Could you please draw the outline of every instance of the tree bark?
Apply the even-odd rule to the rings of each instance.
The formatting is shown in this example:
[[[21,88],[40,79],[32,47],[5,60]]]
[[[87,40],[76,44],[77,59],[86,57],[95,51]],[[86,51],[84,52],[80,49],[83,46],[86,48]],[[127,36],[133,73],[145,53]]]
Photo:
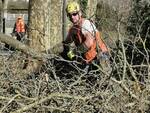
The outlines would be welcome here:
[[[63,6],[62,8],[63,3],[62,0],[57,1],[55,0],[30,0],[29,5],[29,37],[31,40],[29,46],[32,48],[36,48],[36,50],[41,51],[47,51],[51,48],[52,48],[57,44],[61,42],[62,42],[63,37],[62,34],[62,13]]]
[[[88,0],[87,7],[87,13],[86,11],[87,15],[88,18],[93,18],[93,16],[95,20],[95,14],[97,2],[97,0]]]
[[[61,42],[62,38],[62,29],[61,25],[62,21],[62,3],[61,5],[62,0],[57,1],[55,0],[30,0],[29,3],[29,40],[30,38],[29,46],[39,52],[44,52],[48,53],[50,50],[51,47],[52,49],[56,45]],[[28,68],[33,68],[33,66],[36,71],[37,69],[41,64],[41,62],[37,61],[35,61],[31,63],[33,64],[29,64]]]
[[[35,49],[40,52],[43,51],[47,51],[50,47],[50,33],[49,35],[50,29],[50,18],[49,20],[50,13],[49,15],[50,9],[50,1],[52,0],[30,0],[29,3],[29,37],[31,40],[29,44],[30,47]]]
[[[0,29],[3,28],[2,31],[4,34],[5,32],[5,23],[4,22],[7,15],[7,10],[8,0],[2,0],[2,4],[1,15],[1,28]]]
[[[58,44],[62,42],[63,38],[63,29],[62,31],[63,25],[63,17],[62,19],[63,13],[63,4],[64,0],[51,0],[51,3],[49,7],[52,7],[49,9],[51,9],[49,14],[50,14],[50,36],[51,36],[50,40],[50,44],[51,48],[52,48]],[[59,48],[56,48],[56,51],[59,51]]]

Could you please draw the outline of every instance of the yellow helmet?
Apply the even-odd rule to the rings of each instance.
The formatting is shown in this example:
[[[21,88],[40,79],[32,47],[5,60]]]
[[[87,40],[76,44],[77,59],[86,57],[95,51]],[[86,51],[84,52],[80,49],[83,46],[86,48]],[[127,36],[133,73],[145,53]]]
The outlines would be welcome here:
[[[76,2],[72,2],[68,4],[66,8],[66,10],[67,14],[71,13],[78,12],[80,11],[80,7],[78,3]]]

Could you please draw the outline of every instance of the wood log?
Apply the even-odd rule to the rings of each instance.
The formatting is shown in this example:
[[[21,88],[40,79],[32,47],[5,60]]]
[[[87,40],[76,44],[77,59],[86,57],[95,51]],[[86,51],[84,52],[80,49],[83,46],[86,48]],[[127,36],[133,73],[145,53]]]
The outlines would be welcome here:
[[[43,52],[36,51],[36,50],[32,48],[27,45],[26,45],[15,39],[10,36],[9,36],[5,34],[0,33],[0,41],[3,43],[5,43],[17,49],[18,50],[19,50],[25,53],[26,54],[30,55],[31,57],[39,60],[44,60],[49,59],[53,57],[52,54],[47,54]]]

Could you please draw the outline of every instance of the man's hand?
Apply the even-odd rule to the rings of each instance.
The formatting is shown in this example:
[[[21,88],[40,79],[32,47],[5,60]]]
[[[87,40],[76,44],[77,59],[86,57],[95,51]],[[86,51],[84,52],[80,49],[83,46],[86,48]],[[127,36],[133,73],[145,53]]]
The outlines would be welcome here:
[[[108,52],[102,52],[100,58],[100,66],[102,67],[103,71],[107,73],[107,75],[111,75],[110,74],[112,71],[112,69],[110,61],[110,56]]]
[[[102,52],[100,56],[100,59],[105,60],[109,60],[110,58],[110,56],[108,52]]]

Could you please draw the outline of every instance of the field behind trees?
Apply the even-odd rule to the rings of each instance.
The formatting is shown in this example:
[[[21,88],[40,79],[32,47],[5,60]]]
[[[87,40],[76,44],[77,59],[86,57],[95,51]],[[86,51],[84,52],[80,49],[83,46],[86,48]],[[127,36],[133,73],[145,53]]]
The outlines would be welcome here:
[[[96,11],[93,17],[90,18],[97,24],[98,29],[102,31],[104,40],[110,49],[111,56],[110,60],[111,64],[109,68],[104,68],[100,65],[93,64],[98,68],[95,70],[90,70],[88,73],[86,68],[84,69],[80,68],[79,63],[75,61],[69,61],[64,59],[58,54],[49,54],[44,60],[38,59],[41,64],[36,70],[30,70],[28,64],[33,64],[37,59],[34,55],[17,50],[8,54],[1,54],[0,59],[0,113],[150,113],[150,68],[149,61],[150,49],[149,45],[150,39],[150,4],[148,0],[128,0],[124,1],[114,0],[107,1],[99,0],[96,1]],[[81,2],[85,2],[85,0],[81,0]],[[91,6],[87,6],[84,8],[88,8]],[[111,68],[111,72],[107,70]],[[89,17],[91,16],[87,15],[85,16]]]

